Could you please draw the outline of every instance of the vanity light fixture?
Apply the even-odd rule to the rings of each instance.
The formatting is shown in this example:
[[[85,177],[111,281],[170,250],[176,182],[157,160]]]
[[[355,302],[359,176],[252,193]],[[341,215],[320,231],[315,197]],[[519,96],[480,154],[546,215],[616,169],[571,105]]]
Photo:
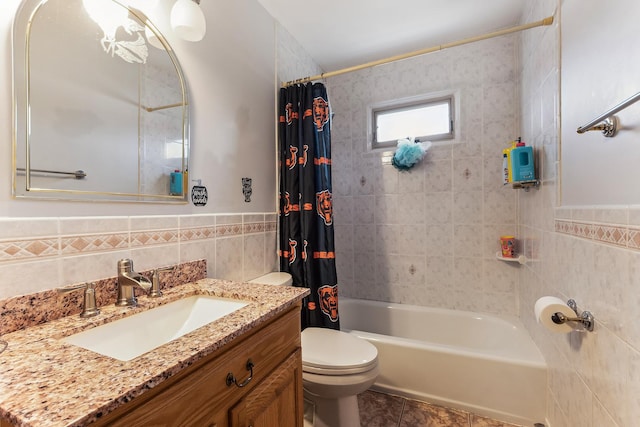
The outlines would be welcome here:
[[[199,6],[201,0],[177,0],[171,10],[170,19],[172,29],[179,37],[187,41],[196,42],[202,40],[206,31],[206,23],[204,15]]]

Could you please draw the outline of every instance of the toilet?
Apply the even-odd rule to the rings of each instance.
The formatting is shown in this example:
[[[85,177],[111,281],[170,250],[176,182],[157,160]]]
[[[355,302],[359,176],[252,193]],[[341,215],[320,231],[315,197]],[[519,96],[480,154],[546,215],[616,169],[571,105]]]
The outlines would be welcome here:
[[[301,332],[304,399],[313,405],[312,421],[307,424],[308,418],[305,411],[305,426],[310,425],[314,427],[360,427],[360,422],[357,395],[368,389],[375,381],[378,375],[377,349],[374,345],[349,333],[331,329],[310,327]],[[253,283],[290,286],[293,280],[288,273],[276,272],[249,281]]]

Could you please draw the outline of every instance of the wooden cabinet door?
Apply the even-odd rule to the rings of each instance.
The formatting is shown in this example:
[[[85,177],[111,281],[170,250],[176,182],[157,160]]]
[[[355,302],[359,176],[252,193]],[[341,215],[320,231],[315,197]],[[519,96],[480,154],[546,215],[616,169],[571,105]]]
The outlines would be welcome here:
[[[215,354],[200,361],[180,374],[137,398],[100,420],[95,426],[124,427],[172,427],[176,426],[205,427],[213,426],[228,427],[229,409],[275,372],[294,354],[300,351],[300,311],[296,308],[287,312],[266,326],[253,332],[250,336],[234,345],[219,355]],[[250,375],[246,368],[249,358],[254,364],[252,380],[244,387],[226,384],[227,373],[233,373],[241,384]]]
[[[303,398],[302,381],[301,350],[297,350],[284,362],[230,410],[230,427],[303,427]]]

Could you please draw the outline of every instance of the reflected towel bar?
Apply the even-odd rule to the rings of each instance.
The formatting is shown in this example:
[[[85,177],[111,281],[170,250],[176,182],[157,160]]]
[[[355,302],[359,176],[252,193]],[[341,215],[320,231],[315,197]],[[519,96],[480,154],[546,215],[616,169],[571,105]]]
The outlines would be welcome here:
[[[612,108],[606,112],[577,129],[577,133],[581,134],[593,130],[601,130],[606,137],[612,137],[616,135],[618,128],[618,119],[613,115],[640,100],[640,92],[625,100],[618,105]]]
[[[32,169],[31,167],[30,172],[32,172],[50,174],[72,175],[75,179],[82,179],[86,177],[87,175],[84,171],[80,170],[79,170],[72,172],[67,172],[57,171],[38,169]],[[26,172],[25,168],[17,168],[16,170],[20,172]]]
[[[160,110],[178,107],[182,106],[186,106],[188,104],[181,102],[177,103],[156,107],[150,107],[142,106],[141,108],[148,112],[152,112]]]

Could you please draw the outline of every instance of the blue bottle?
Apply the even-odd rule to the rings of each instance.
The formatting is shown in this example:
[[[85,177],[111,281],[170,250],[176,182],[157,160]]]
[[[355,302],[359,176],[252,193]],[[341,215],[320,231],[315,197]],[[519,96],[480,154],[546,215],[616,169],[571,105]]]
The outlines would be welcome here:
[[[531,146],[525,146],[522,142],[522,145],[519,145],[511,151],[512,171],[513,182],[532,181],[536,179],[535,175],[533,154],[533,150]]]
[[[173,195],[178,195],[178,196],[183,194],[183,174],[178,170],[176,170],[170,174],[170,194]]]

